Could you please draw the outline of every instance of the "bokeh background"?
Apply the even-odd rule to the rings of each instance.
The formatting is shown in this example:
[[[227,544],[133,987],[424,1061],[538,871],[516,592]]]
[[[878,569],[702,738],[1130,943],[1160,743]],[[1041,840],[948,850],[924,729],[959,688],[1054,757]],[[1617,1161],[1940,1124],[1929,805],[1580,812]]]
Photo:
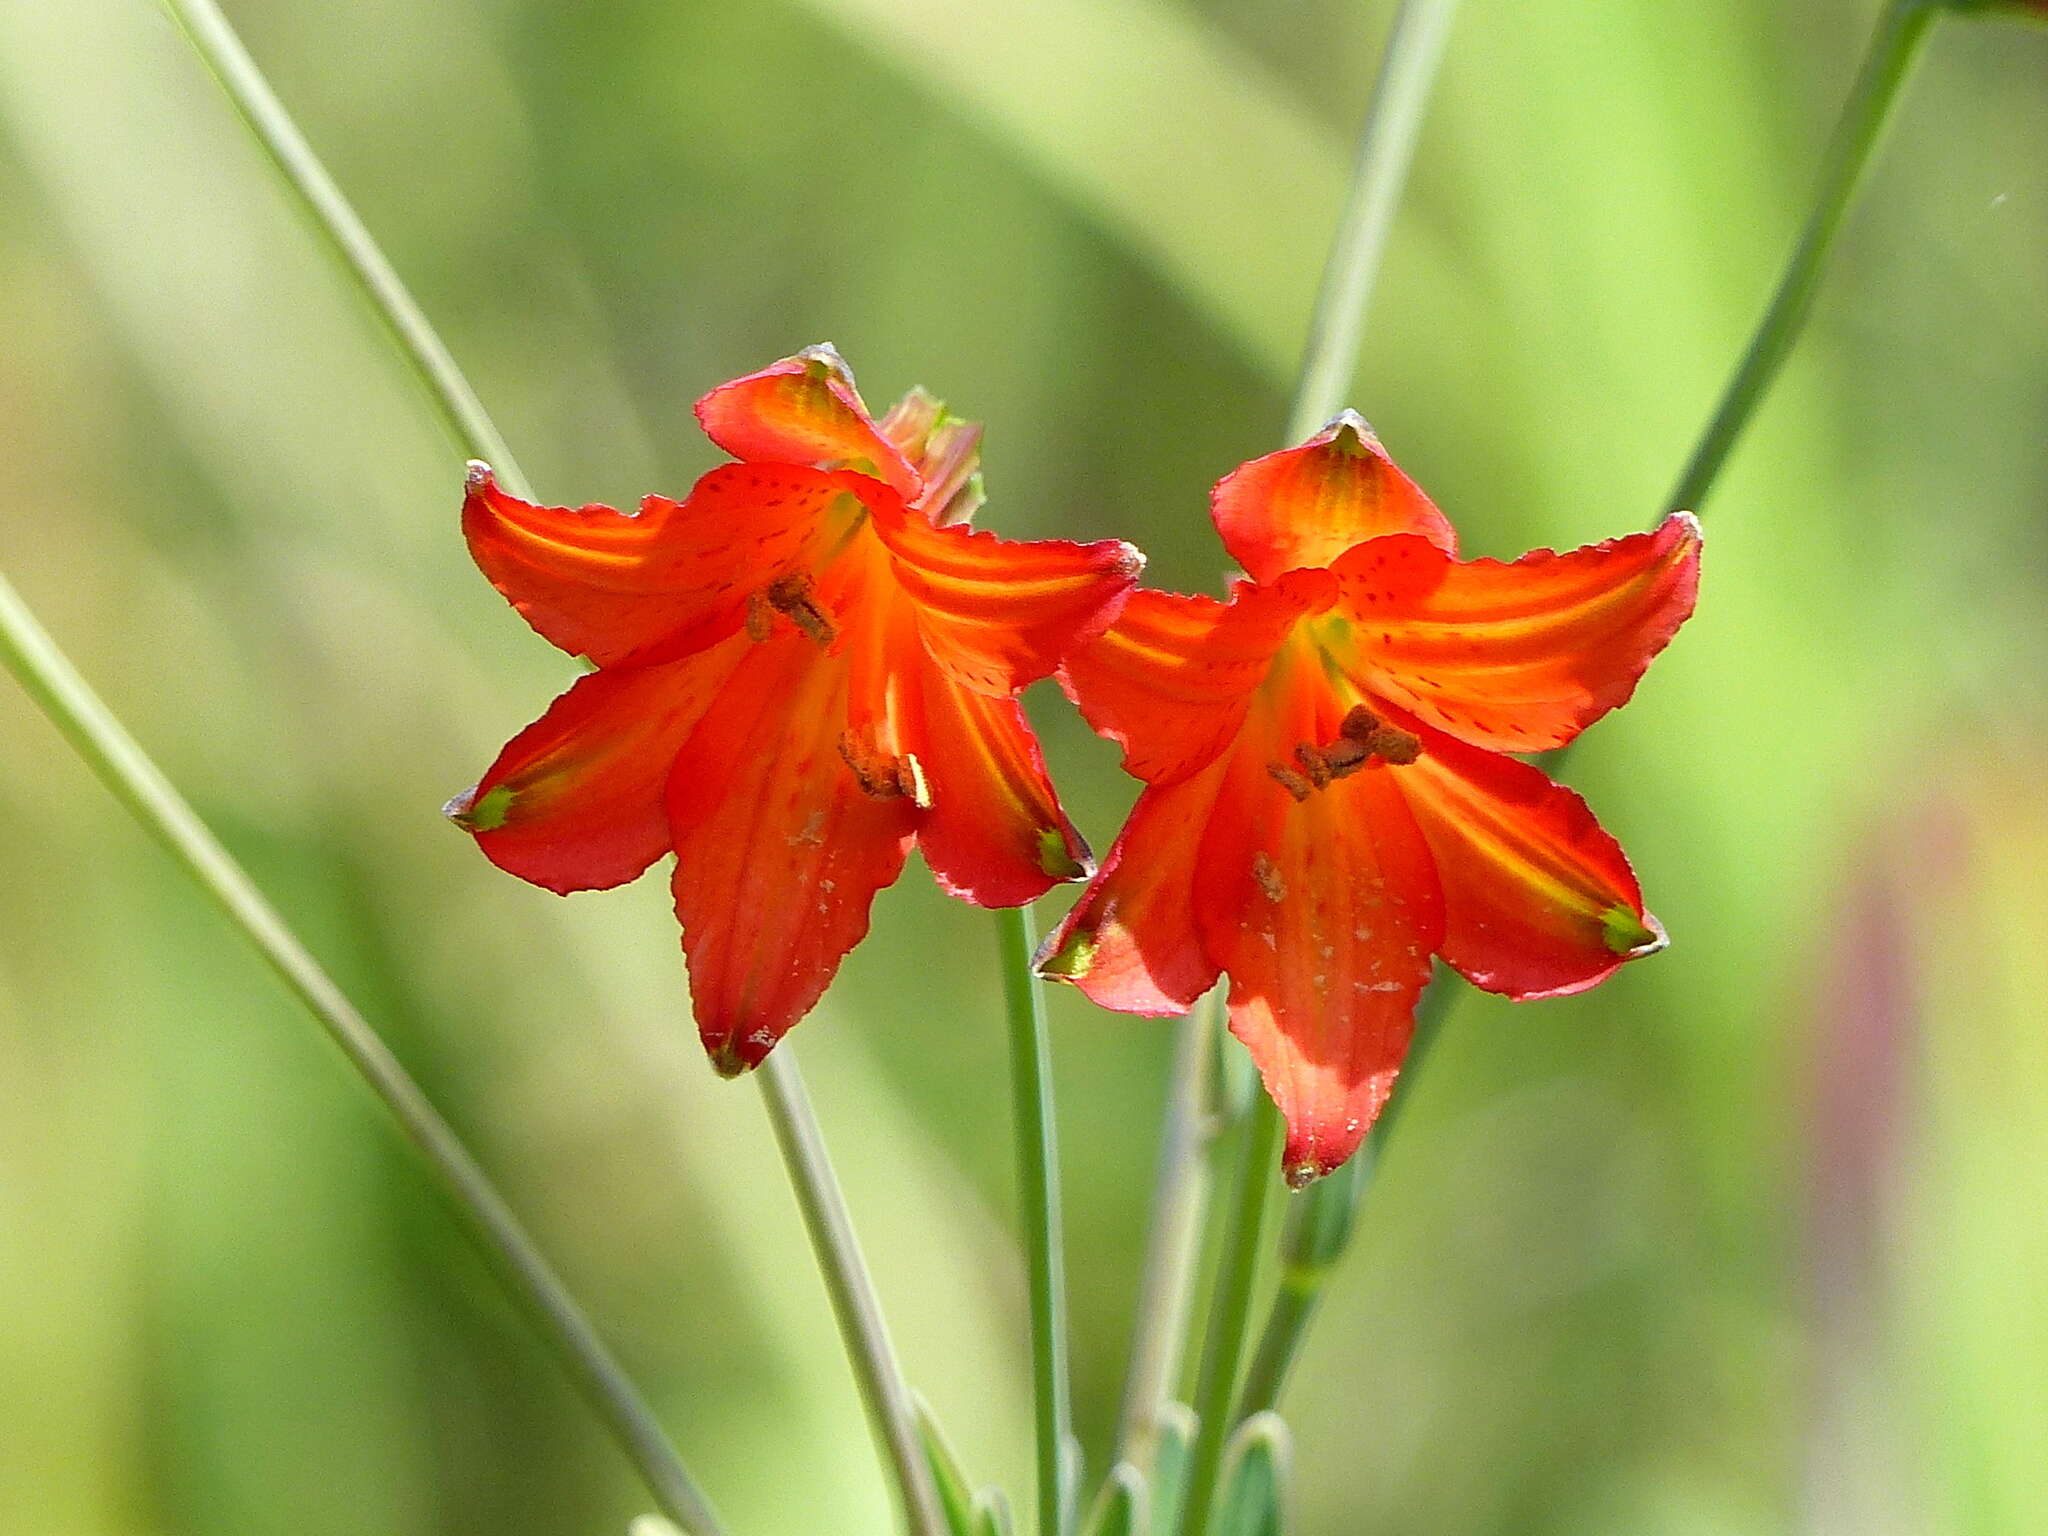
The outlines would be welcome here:
[[[1293,1395],[1300,1533],[2007,1533],[2048,1528],[2048,860],[2041,618],[2048,589],[2048,28],[1943,23],[1844,242],[1811,335],[1710,508],[1704,605],[1629,708],[1592,733],[1569,771],[1630,851],[1675,945],[1587,998],[1519,1007],[1468,997],[1428,1062]],[[176,33],[146,0],[0,0],[0,564],[469,1133],[662,1408],[737,1533],[883,1533],[888,1501],[753,1091],[714,1080],[693,1041],[662,882],[562,901],[498,875],[436,813],[573,674],[473,573],[456,532],[460,460]],[[1161,585],[1214,591],[1224,564],[1203,513],[1208,482],[1275,436],[1389,4],[1335,0],[775,0],[743,6],[688,0],[235,0],[231,17],[470,371],[545,497],[572,502],[680,490],[715,459],[688,414],[698,392],[817,339],[837,342],[878,404],[919,381],[989,422],[987,524],[1013,534],[1132,537]],[[644,1501],[344,1067],[11,685],[0,689],[0,1531],[9,1536],[618,1532]],[[1604,538],[1652,518],[1766,294],[1877,5],[1871,0],[1473,0],[1462,9],[1353,397],[1482,554]],[[799,1041],[907,1362],[980,1475],[1026,1486],[1029,1401],[990,922],[943,900],[914,863]],[[1081,1430],[1099,1467],[1115,1411],[1170,1031],[1056,998]],[[1134,789],[1054,695],[1032,700],[1076,819],[1104,847]]]

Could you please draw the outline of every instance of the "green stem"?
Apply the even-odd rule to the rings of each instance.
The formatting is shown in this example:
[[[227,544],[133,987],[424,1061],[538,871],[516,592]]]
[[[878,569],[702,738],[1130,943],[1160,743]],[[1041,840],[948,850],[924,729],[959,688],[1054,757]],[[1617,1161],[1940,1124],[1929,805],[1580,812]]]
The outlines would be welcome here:
[[[1299,442],[1342,408],[1350,387],[1374,285],[1418,140],[1426,106],[1457,8],[1457,0],[1405,0],[1391,28],[1359,140],[1350,186],[1321,282],[1287,430],[1287,441]],[[1210,1505],[1233,1424],[1230,1414],[1250,1308],[1267,1192],[1285,1135],[1277,1111],[1262,1096],[1254,1115],[1231,1234],[1224,1244],[1210,1330],[1197,1385],[1199,1423],[1186,1514],[1189,1536],[1203,1536],[1211,1517]]]
[[[1457,0],[1406,0],[1395,18],[1369,103],[1346,200],[1322,278],[1287,431],[1290,445],[1309,436],[1345,406],[1355,371],[1371,296],[1412,160],[1429,95],[1457,8]]]
[[[1249,1329],[1253,1291],[1270,1198],[1276,1184],[1286,1127],[1275,1105],[1262,1093],[1255,1104],[1246,1132],[1235,1205],[1224,1241],[1194,1402],[1198,1425],[1184,1512],[1186,1536],[1207,1536],[1224,1455],[1234,1424],[1230,1415],[1243,1348]]]
[[[948,1529],[918,1432],[914,1402],[897,1360],[880,1305],[793,1053],[785,1041],[756,1070],[765,1103],[881,1453],[893,1473],[907,1527],[916,1536],[945,1536]]]
[[[1210,1005],[1220,994],[1212,993],[1183,1018],[1177,1030],[1134,1330],[1119,1421],[1115,1461],[1146,1468],[1161,1409],[1174,1393],[1192,1301],[1209,1187],[1207,1148],[1217,1118],[1204,1109],[1219,1008]]]
[[[1021,1208],[1029,1271],[1039,1525],[1041,1536],[1061,1536],[1072,1527],[1075,1500],[1068,1458],[1071,1417],[1060,1187],[1049,1044],[1041,988],[1032,968],[1035,939],[1029,906],[996,912],[1011,1049],[1011,1069]]]
[[[486,461],[511,493],[531,500],[531,490],[497,429],[456,362],[375,241],[275,95],[214,0],[162,0],[164,4],[275,166],[319,237],[366,297],[373,311],[421,381],[442,423],[467,457]]]
[[[1851,202],[1939,8],[1928,0],[1892,0],[1881,19],[1826,151],[1811,211],[1772,300],[1667,504],[1670,509],[1700,510],[1733,449],[1780,372],[1804,328]]]
[[[1448,976],[1439,976],[1418,1005],[1415,1033],[1398,1084],[1363,1146],[1343,1168],[1312,1186],[1291,1204],[1280,1244],[1281,1271],[1276,1296],[1245,1378],[1237,1409],[1239,1420],[1275,1407],[1321,1301],[1328,1279],[1349,1244],[1358,1211],[1401,1116],[1414,1093],[1414,1082],[1459,994]]]
[[[722,1528],[648,1407],[477,1162],[381,1039],[196,813],[81,676],[4,577],[0,577],[0,659],[103,783],[243,933],[386,1105],[469,1232],[562,1361],[573,1381],[626,1451],[664,1512],[695,1536],[720,1536]]]

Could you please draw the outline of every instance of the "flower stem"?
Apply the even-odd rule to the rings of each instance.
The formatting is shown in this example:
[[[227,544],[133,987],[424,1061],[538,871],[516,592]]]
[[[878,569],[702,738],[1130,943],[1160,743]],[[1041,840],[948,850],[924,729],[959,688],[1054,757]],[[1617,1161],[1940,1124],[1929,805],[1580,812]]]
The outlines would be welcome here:
[[[1404,0],[1391,28],[1362,129],[1347,195],[1322,278],[1285,436],[1297,443],[1343,407],[1352,382],[1372,292],[1417,143],[1427,102],[1457,9],[1457,0]],[[1230,1415],[1249,1314],[1268,1190],[1278,1162],[1285,1130],[1276,1109],[1261,1095],[1253,1118],[1230,1235],[1225,1242],[1197,1389],[1198,1430],[1185,1517],[1188,1536],[1205,1536],[1226,1443],[1235,1424]]]
[[[626,1451],[664,1512],[694,1536],[719,1536],[723,1529],[646,1404],[473,1156],[382,1040],[229,853],[69,661],[10,584],[0,576],[0,659],[103,783],[240,930],[384,1102],[460,1219],[566,1367],[572,1380]]]
[[[1031,968],[1035,939],[1029,906],[995,913],[1010,1035],[1012,1084],[1021,1210],[1028,1254],[1040,1536],[1061,1536],[1072,1528],[1075,1501],[1068,1459],[1071,1417],[1060,1187],[1049,1042],[1040,983]]]
[[[1346,200],[1322,278],[1286,435],[1289,445],[1308,437],[1345,405],[1356,368],[1366,317],[1385,246],[1406,182],[1429,95],[1457,8],[1457,0],[1406,0],[1395,18],[1369,103]]]
[[[1712,418],[1668,500],[1667,509],[1699,510],[1795,345],[1811,313],[1822,278],[1855,193],[1939,8],[1929,0],[1892,0],[1884,12],[1826,151],[1811,212],[1771,301]]]
[[[1116,1461],[1145,1469],[1161,1409],[1174,1393],[1192,1301],[1210,1182],[1206,1150],[1217,1118],[1206,1109],[1209,1071],[1219,1008],[1210,1006],[1215,992],[1183,1017],[1177,1031],[1135,1323],[1117,1437]]]
[[[1405,1106],[1413,1096],[1413,1081],[1458,996],[1447,976],[1440,976],[1419,1003],[1415,1031],[1398,1086],[1361,1148],[1343,1168],[1312,1186],[1291,1204],[1280,1246],[1281,1268],[1277,1293],[1247,1373],[1236,1411],[1240,1420],[1275,1407],[1322,1298],[1329,1277],[1349,1244],[1357,1213]]]
[[[918,1432],[914,1403],[891,1342],[880,1305],[793,1052],[786,1041],[768,1056],[755,1073],[878,1444],[894,1476],[907,1527],[916,1536],[946,1536],[947,1528]]]
[[[465,458],[485,460],[512,494],[531,500],[531,491],[503,439],[458,365],[375,241],[275,95],[214,0],[162,0],[164,4],[275,166],[316,232],[368,300],[372,310],[425,387],[432,404]]]
[[[1226,1447],[1235,1424],[1230,1415],[1244,1343],[1249,1331],[1252,1297],[1271,1193],[1275,1186],[1286,1127],[1276,1107],[1263,1093],[1256,1101],[1245,1134],[1236,1201],[1225,1237],[1195,1394],[1198,1425],[1184,1512],[1186,1536],[1207,1536]]]

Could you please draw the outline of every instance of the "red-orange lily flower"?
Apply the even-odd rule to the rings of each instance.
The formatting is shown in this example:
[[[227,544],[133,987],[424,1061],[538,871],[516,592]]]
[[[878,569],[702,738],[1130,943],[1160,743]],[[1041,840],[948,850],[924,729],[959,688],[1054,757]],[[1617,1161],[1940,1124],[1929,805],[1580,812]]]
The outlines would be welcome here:
[[[844,955],[865,933],[875,892],[896,880],[913,841],[945,890],[983,906],[1018,905],[1092,869],[1088,850],[1062,813],[1016,695],[1055,668],[1065,647],[1101,633],[1130,591],[1143,562],[1126,543],[1009,542],[964,526],[979,502],[978,425],[956,420],[920,391],[874,422],[839,356],[820,346],[711,391],[695,407],[707,435],[739,461],[710,470],[681,503],[650,495],[636,512],[534,506],[505,494],[482,464],[472,466],[463,517],[471,552],[487,577],[544,638],[596,666],[505,748],[478,785],[448,808],[498,866],[558,893],[624,884],[673,849],[675,897],[699,1030],[716,1067],[729,1075],[754,1067],[821,994]]]
[[[1562,554],[1538,551],[1512,563],[1457,560],[1451,524],[1385,454],[1365,423],[1349,411],[1303,445],[1247,463],[1216,485],[1212,515],[1226,546],[1248,574],[1223,601],[1142,590],[1101,638],[1069,655],[1061,677],[1093,728],[1122,745],[1127,770],[1147,785],[1102,869],[1040,953],[1041,973],[1076,984],[1103,1006],[1144,1015],[1183,1012],[1226,972],[1231,1029],[1246,1043],[1289,1127],[1283,1165],[1296,1186],[1332,1170],[1352,1154],[1384,1104],[1411,1041],[1414,1008],[1437,954],[1483,989],[1525,999],[1580,991],[1665,942],[1623,854],[1576,795],[1506,753],[1554,749],[1624,700],[1695,603],[1699,544],[1696,521],[1678,513],[1657,530]]]

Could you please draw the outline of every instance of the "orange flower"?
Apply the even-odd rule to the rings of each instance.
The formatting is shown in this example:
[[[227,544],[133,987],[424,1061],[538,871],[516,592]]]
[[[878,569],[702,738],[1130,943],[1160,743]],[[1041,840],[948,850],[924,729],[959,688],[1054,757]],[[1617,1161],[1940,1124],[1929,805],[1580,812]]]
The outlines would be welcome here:
[[[1666,942],[1621,851],[1576,795],[1504,753],[1555,749],[1625,699],[1695,603],[1700,537],[1691,516],[1678,513],[1656,530],[1560,555],[1541,550],[1512,563],[1457,560],[1450,523],[1386,455],[1363,421],[1349,411],[1302,446],[1249,462],[1216,485],[1212,515],[1227,547],[1248,573],[1224,602],[1143,590],[1100,639],[1069,654],[1061,677],[1094,729],[1122,745],[1127,770],[1147,785],[1102,869],[1040,953],[1040,968],[1110,1008],[1147,1015],[1183,1012],[1226,972],[1231,1029],[1246,1043],[1289,1126],[1284,1168],[1297,1187],[1337,1167],[1354,1151],[1384,1104],[1410,1043],[1416,1001],[1438,954],[1478,986],[1519,999],[1578,992]]]
[[[978,428],[917,391],[875,423],[836,352],[819,346],[714,390],[695,407],[708,436],[739,461],[709,471],[681,503],[650,495],[636,512],[532,506],[504,493],[483,464],[472,465],[463,518],[472,553],[486,576],[543,637],[596,666],[515,739],[449,813],[499,867],[560,894],[627,883],[671,849],[678,855],[673,886],[701,1037],[721,1073],[751,1069],[817,1000],[845,954],[865,933],[874,894],[897,878],[913,840],[946,891],[983,906],[1019,905],[1091,870],[1088,850],[1062,813],[1016,695],[1055,668],[1065,647],[1100,634],[1133,587],[1142,559],[1125,543],[1009,542],[964,526],[979,503]]]

